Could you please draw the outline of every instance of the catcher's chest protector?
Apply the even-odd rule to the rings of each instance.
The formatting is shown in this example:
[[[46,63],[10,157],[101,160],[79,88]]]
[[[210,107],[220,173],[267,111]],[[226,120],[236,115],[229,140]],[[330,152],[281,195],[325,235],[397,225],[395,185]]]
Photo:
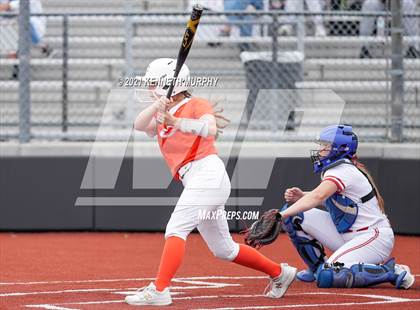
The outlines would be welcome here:
[[[335,193],[326,200],[326,207],[339,233],[343,233],[349,230],[356,220],[358,213],[358,205],[354,201],[347,197],[341,194]]]
[[[359,208],[358,203],[349,198],[344,195],[337,193],[335,193],[327,199],[325,205],[339,233],[343,233],[349,230],[356,220],[357,216],[359,212]],[[358,169],[367,180],[371,187],[371,191],[366,195],[360,198],[359,202],[363,204],[371,199],[376,196],[376,192],[374,186],[370,181],[368,177],[362,170]],[[336,163],[330,166],[327,170],[333,167],[344,164],[349,165],[356,167],[350,162],[344,160]]]

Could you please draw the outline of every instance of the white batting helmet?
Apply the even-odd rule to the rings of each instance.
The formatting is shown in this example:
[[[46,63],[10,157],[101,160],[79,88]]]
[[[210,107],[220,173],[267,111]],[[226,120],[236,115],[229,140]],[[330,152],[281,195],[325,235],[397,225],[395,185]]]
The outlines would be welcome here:
[[[161,96],[165,96],[167,93],[169,87],[173,80],[174,73],[176,65],[176,59],[168,58],[158,58],[151,62],[148,66],[145,75],[142,79],[148,86],[152,86],[154,80],[157,86],[153,89],[155,93]],[[188,85],[190,73],[188,68],[185,63],[181,68],[173,91],[172,96],[187,90],[189,89]]]

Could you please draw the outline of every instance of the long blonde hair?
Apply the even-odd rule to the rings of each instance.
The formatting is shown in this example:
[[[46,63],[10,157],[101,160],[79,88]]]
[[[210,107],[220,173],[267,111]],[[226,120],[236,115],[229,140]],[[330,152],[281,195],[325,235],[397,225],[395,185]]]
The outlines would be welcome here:
[[[225,117],[222,113],[224,112],[224,108],[220,106],[218,107],[219,102],[215,101],[217,102],[212,103],[212,105],[214,112],[214,116],[216,121],[217,133],[216,137],[217,139],[218,135],[223,133],[223,129],[225,128],[229,125],[230,121],[229,119]]]
[[[385,214],[384,200],[382,196],[379,191],[379,189],[370,173],[364,164],[360,162],[359,158],[355,154],[351,159],[352,162],[362,173],[363,174],[367,177],[375,192],[376,198],[377,198],[380,210]]]
[[[214,113],[214,118],[215,116],[217,131],[216,138],[216,140],[219,135],[223,133],[223,129],[227,127],[229,125],[230,121],[229,119],[224,116],[223,117],[224,108],[220,106],[218,106],[220,102],[216,101],[211,103]],[[191,93],[187,91],[185,91],[181,93],[185,96],[184,97],[188,98],[192,97]]]

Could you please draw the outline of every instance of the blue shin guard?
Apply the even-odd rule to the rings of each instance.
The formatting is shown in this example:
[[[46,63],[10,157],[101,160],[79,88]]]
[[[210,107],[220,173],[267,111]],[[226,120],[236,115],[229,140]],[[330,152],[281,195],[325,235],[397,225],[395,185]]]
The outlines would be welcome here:
[[[301,271],[297,274],[298,279],[307,282],[311,282],[315,280],[315,274],[319,266],[324,263],[324,259],[325,255],[324,246],[315,239],[308,235],[302,230],[301,225],[304,219],[304,213],[300,213],[292,217],[287,218],[283,223],[283,229],[286,231],[297,251],[305,263],[309,267],[307,270]],[[282,207],[282,211],[288,208],[287,203]]]
[[[393,258],[385,264],[365,264],[361,263],[352,265],[349,269],[343,266],[345,265],[340,263],[328,264],[324,264],[317,272],[317,286],[321,288],[358,288],[367,287],[388,282],[394,284],[398,277],[395,273],[395,262]]]

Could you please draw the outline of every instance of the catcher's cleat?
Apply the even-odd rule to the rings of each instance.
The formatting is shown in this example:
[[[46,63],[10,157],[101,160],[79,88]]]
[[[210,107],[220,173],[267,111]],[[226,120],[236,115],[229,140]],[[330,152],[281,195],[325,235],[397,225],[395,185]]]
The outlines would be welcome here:
[[[278,277],[274,278],[270,278],[270,282],[267,287],[264,293],[266,297],[273,298],[280,298],[284,295],[291,284],[295,280],[297,269],[287,265],[289,264],[282,263],[281,266],[282,272]]]
[[[142,305],[158,306],[171,305],[172,301],[168,286],[161,292],[157,291],[156,287],[155,287],[154,283],[150,283],[149,285],[140,289],[133,295],[126,296],[125,301],[127,304],[139,306]]]
[[[414,284],[415,280],[414,276],[412,275],[409,267],[405,265],[401,265],[397,264],[395,266],[395,272],[398,276],[396,280],[395,281],[395,287],[398,289],[408,289]]]
[[[313,282],[316,280],[315,275],[310,269],[305,269],[307,270],[302,270],[298,272],[296,278],[301,281],[304,282]]]

